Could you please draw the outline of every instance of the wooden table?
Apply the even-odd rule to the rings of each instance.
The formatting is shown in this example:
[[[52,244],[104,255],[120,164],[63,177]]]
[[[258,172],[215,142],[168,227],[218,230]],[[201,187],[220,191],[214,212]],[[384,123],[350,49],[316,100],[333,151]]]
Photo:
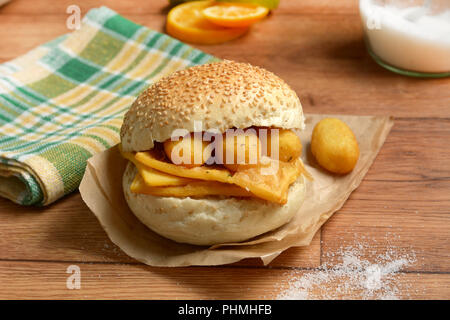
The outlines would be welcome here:
[[[322,228],[309,247],[289,249],[278,257],[266,268],[257,260],[246,260],[232,265],[219,267],[158,268],[143,265],[127,256],[110,241],[94,216],[83,203],[78,193],[72,194],[46,208],[22,207],[0,199],[0,298],[91,298],[220,299],[275,298],[292,267],[297,273],[314,272],[323,263],[334,264],[332,253],[344,246],[363,241],[370,249],[366,257],[392,248],[415,253],[417,262],[401,271],[396,280],[402,287],[399,298],[450,299],[450,79],[423,80],[403,77],[381,69],[368,55],[362,42],[362,30],[356,0],[281,0],[281,5],[266,21],[254,26],[252,31],[241,39],[221,45],[197,47],[219,57],[248,62],[265,67],[284,78],[300,96],[305,113],[357,114],[362,115],[394,115],[395,125],[375,162],[363,182],[346,203]],[[49,1],[14,0],[0,9],[0,63],[24,53],[36,46],[67,32],[65,24],[67,6],[75,2],[71,0]],[[166,0],[131,1],[125,0],[111,1],[77,0],[83,14],[100,3],[141,24],[162,32],[167,11]],[[66,289],[67,267],[74,264],[81,268],[81,290]]]

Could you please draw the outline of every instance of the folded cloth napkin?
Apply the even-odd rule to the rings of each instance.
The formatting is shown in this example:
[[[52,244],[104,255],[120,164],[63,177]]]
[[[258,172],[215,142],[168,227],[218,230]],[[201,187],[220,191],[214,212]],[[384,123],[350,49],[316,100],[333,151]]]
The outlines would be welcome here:
[[[80,29],[49,42],[16,59],[0,65],[0,195],[22,205],[47,205],[78,188],[86,166],[86,160],[94,154],[103,151],[119,142],[119,132],[123,115],[138,94],[151,83],[176,70],[203,63],[211,62],[217,59],[168,36],[131,22],[106,7],[90,10],[84,18]]]

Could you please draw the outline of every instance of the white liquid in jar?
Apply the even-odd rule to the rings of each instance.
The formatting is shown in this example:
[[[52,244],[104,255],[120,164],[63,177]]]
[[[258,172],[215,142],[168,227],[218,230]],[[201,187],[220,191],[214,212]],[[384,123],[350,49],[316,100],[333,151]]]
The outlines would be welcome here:
[[[422,72],[437,73],[450,72],[450,0],[447,8],[437,14],[431,14],[426,5],[401,8],[391,5],[380,6],[376,0],[360,0],[360,12],[366,37],[372,51],[385,62],[402,69]]]

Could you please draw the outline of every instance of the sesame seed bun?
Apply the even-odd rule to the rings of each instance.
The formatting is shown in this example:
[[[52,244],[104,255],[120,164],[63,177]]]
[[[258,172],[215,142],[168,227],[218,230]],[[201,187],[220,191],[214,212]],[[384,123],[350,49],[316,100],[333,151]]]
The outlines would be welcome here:
[[[152,230],[164,237],[178,242],[199,245],[209,245],[244,241],[284,225],[297,213],[305,198],[306,191],[304,177],[300,176],[289,189],[288,203],[282,206],[255,198],[211,197],[198,199],[192,198],[161,197],[134,193],[130,192],[130,186],[137,171],[134,165],[129,162],[123,177],[123,188],[126,200],[130,208],[140,221]]]
[[[245,128],[253,126],[275,127],[286,129],[304,129],[304,119],[301,104],[297,95],[283,80],[265,69],[248,64],[229,61],[224,61],[193,67],[175,72],[152,85],[139,96],[126,114],[121,130],[121,142],[124,151],[145,151],[153,148],[155,141],[162,142],[170,138],[175,129],[185,129],[190,132],[199,131],[194,129],[194,121],[202,121],[202,131],[216,129],[222,132],[230,128]]]

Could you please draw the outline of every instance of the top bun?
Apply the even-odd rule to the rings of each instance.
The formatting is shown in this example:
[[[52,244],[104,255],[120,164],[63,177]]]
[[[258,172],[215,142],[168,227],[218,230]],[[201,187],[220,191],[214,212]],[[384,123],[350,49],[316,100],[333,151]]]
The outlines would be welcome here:
[[[174,129],[184,129],[190,132],[218,129],[221,133],[230,128],[245,128],[253,126],[275,127],[286,129],[304,129],[304,118],[301,104],[297,95],[284,81],[272,73],[262,68],[245,63],[239,63],[231,61],[213,63],[197,66],[175,72],[153,84],[137,98],[125,116],[121,131],[121,141],[123,150],[128,152],[135,151],[145,151],[153,148],[154,141],[163,142],[171,138]],[[194,122],[201,122],[201,128],[194,128]]]

